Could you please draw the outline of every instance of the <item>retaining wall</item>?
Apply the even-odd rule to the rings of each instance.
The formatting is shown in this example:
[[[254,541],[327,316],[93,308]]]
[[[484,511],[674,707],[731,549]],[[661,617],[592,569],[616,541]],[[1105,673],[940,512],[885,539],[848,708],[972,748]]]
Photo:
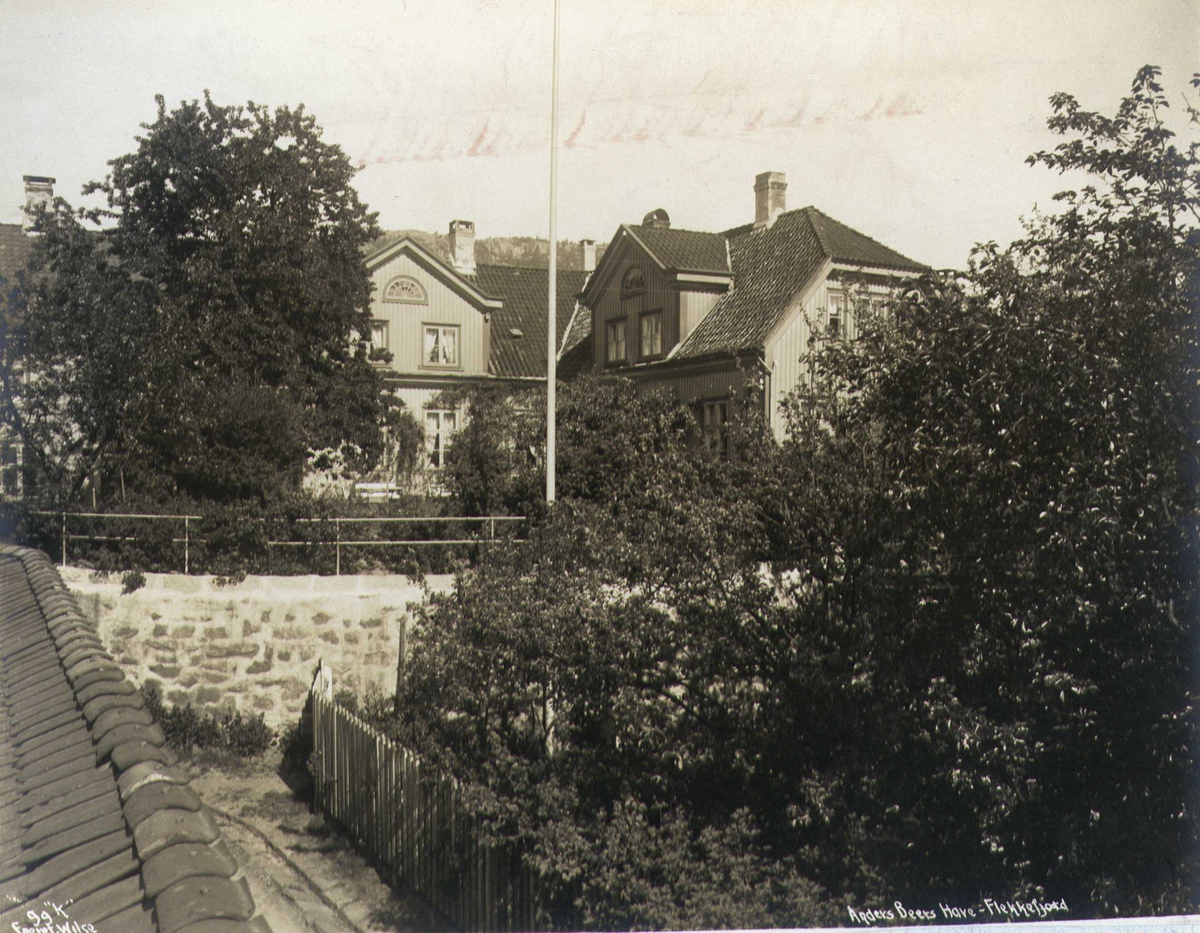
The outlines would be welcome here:
[[[400,575],[248,577],[241,583],[221,586],[215,577],[147,573],[145,587],[122,596],[119,574],[107,577],[68,567],[60,572],[106,647],[135,683],[158,681],[168,702],[261,712],[273,728],[294,721],[302,708],[319,658],[333,668],[338,684],[360,691],[373,684],[387,694],[394,692],[401,644],[406,634],[410,604],[424,601],[429,590],[444,591],[452,587],[452,576],[427,577],[424,586]]]

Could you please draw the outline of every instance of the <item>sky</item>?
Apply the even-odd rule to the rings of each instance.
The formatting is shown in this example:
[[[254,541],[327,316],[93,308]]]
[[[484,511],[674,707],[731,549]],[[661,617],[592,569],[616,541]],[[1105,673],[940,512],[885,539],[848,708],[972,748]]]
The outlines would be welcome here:
[[[788,208],[812,205],[919,261],[941,268],[964,266],[973,243],[1016,237],[1035,204],[1047,209],[1064,179],[1024,163],[1027,155],[1059,142],[1046,128],[1051,93],[1067,90],[1087,108],[1112,113],[1141,64],[1160,64],[1179,118],[1188,79],[1200,69],[1200,0],[823,0],[560,0],[559,238],[609,240],[619,225],[664,207],[677,228],[718,231],[753,220],[753,176],[766,170],[786,173]],[[478,236],[546,236],[548,229],[553,0],[204,0],[0,0],[0,222],[19,222],[24,174],[54,176],[57,194],[79,204],[82,184],[105,176],[108,160],[134,149],[140,124],[154,119],[156,93],[172,104],[211,92],[217,103],[303,104],[360,170],[355,183],[385,229],[445,230],[451,219],[474,220]]]

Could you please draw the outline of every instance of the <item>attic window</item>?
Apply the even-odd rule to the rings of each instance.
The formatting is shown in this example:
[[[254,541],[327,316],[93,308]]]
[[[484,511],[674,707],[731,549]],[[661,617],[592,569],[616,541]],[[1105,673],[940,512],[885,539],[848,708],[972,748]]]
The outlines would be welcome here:
[[[520,328],[514,327],[510,327],[510,334],[511,338],[516,339],[522,339],[524,336],[523,332]]]
[[[624,277],[622,284],[622,294],[626,295],[639,292],[644,292],[646,288],[644,276],[640,267],[633,267],[628,270]]]
[[[386,302],[393,302],[427,304],[427,298],[424,288],[416,279],[408,276],[399,276],[388,283],[384,290],[382,300]]]

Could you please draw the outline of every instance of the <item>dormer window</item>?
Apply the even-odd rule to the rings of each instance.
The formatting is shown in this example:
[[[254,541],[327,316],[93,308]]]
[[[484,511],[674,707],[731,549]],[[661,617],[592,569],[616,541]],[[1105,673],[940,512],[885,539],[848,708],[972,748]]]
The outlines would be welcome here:
[[[646,289],[645,279],[641,269],[637,267],[632,267],[627,272],[624,277],[621,290],[622,296],[627,296],[644,292]]]
[[[641,315],[639,320],[640,354],[641,359],[650,359],[660,357],[663,351],[662,342],[662,311],[655,311]]]
[[[612,363],[625,362],[627,358],[626,341],[626,318],[615,319],[606,323],[605,362]]]
[[[409,276],[400,276],[393,279],[385,286],[382,298],[384,302],[392,302],[416,304],[428,304],[428,299],[423,286],[415,279]]]

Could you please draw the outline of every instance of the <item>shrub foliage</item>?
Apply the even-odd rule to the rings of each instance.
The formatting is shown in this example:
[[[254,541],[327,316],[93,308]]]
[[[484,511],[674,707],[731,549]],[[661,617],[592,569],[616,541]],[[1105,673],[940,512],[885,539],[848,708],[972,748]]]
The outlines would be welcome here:
[[[1074,917],[1195,910],[1195,851],[1198,447],[1196,310],[1200,279],[1200,161],[1195,143],[1180,149],[1162,122],[1167,103],[1154,68],[1145,68],[1114,118],[1084,111],[1070,95],[1055,95],[1051,125],[1067,139],[1032,162],[1089,176],[1010,247],[979,246],[966,273],[911,281],[882,314],[861,310],[858,342],[812,346],[811,379],[786,406],[791,432],[782,445],[744,429],[734,458],[711,460],[691,440],[690,412],[618,381],[589,381],[563,390],[559,500],[522,548],[491,553],[424,611],[390,728],[465,781],[493,833],[521,849],[550,879],[554,924],[594,928],[806,924],[843,919],[846,905],[890,903],[898,891],[924,906],[1018,896],[1066,899]],[[496,482],[467,467],[460,495],[527,496],[522,460]],[[486,464],[487,445],[518,443],[481,436],[462,464]]]

